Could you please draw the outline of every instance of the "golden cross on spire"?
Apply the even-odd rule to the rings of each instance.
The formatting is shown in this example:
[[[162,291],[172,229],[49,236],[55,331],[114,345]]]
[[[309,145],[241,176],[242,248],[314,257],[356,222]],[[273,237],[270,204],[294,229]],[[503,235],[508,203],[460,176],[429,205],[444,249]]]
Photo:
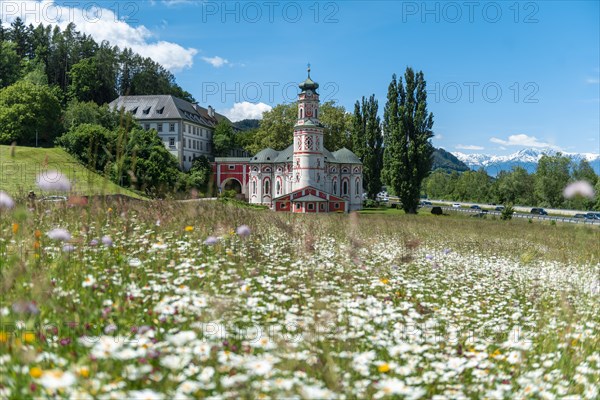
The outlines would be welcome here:
[[[308,76],[310,77],[311,66],[309,62],[307,65]]]

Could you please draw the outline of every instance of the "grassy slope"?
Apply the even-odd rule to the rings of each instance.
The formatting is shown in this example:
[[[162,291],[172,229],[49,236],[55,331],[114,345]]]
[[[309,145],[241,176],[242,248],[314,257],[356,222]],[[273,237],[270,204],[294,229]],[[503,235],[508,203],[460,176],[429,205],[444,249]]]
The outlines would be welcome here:
[[[18,197],[25,196],[29,190],[34,190],[39,195],[44,194],[37,187],[35,183],[37,175],[47,171],[59,171],[68,177],[73,184],[73,191],[78,194],[85,195],[110,194],[120,194],[137,198],[141,198],[138,194],[120,187],[101,176],[89,170],[62,149],[58,148],[45,148],[15,147],[14,152],[14,158],[11,154],[11,146],[0,146],[0,189]],[[53,177],[48,173],[49,178]]]

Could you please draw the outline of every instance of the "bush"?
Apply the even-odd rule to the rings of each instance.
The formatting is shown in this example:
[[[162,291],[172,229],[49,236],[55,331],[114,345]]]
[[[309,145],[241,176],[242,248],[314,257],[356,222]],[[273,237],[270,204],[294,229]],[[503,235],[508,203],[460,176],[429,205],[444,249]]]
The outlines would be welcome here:
[[[512,204],[507,204],[504,208],[501,213],[501,217],[499,217],[503,220],[508,220],[512,219],[512,216],[514,212],[514,208],[513,208]]]
[[[433,207],[432,208],[431,213],[434,215],[443,215],[443,211],[441,207],[437,206]]]
[[[225,190],[221,193],[220,197],[224,198],[235,199],[237,195],[237,192],[234,190]]]
[[[379,207],[379,203],[377,201],[370,199],[368,199],[363,202],[363,207],[366,208],[377,208]]]

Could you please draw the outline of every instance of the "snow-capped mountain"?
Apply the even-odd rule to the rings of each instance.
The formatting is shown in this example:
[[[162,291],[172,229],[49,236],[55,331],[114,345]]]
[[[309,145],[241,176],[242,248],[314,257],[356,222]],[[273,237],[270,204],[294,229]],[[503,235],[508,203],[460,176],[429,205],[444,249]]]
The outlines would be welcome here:
[[[458,159],[468,165],[471,169],[476,170],[483,167],[489,175],[496,176],[499,172],[504,170],[508,171],[517,166],[523,167],[530,173],[535,172],[539,160],[544,154],[551,155],[555,155],[558,151],[551,149],[541,149],[527,148],[506,156],[501,156],[482,154],[468,154],[460,152],[452,152]],[[600,175],[600,154],[590,153],[572,153],[562,152],[562,154],[571,158],[574,162],[578,162],[583,159],[588,161],[596,173]]]

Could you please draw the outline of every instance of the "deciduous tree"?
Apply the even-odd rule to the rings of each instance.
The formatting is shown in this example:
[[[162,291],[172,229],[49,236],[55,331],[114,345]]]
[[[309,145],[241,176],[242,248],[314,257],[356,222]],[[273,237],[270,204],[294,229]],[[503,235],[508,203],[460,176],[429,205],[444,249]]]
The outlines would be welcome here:
[[[373,200],[381,189],[382,184],[381,177],[381,171],[383,167],[383,138],[381,128],[381,122],[378,113],[378,103],[373,94],[368,100],[364,96],[361,103],[356,102],[353,120],[352,139],[354,153],[360,158],[363,164],[363,185],[368,197]]]
[[[426,83],[422,72],[415,73],[411,68],[407,68],[405,75],[405,87],[401,79],[397,81],[394,74],[388,89],[388,96],[384,114],[384,180],[387,184],[400,199],[403,208],[406,213],[416,213],[419,200],[421,183],[431,170],[433,147],[430,140],[433,136],[433,114],[427,112],[427,102]]]
[[[0,90],[0,143],[9,144],[15,141],[20,145],[31,146],[35,145],[37,136],[39,145],[51,145],[61,126],[60,122],[61,110],[60,104],[50,88],[45,85],[38,85],[24,81],[20,81],[12,85]]]

